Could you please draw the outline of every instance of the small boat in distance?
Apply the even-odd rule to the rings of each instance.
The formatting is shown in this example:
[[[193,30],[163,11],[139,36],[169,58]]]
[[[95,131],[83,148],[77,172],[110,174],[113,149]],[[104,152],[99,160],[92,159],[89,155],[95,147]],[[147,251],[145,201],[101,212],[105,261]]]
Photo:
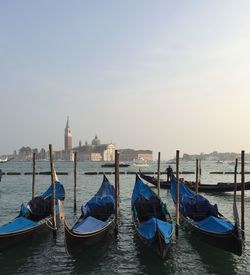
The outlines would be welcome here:
[[[139,157],[133,160],[133,166],[138,167],[148,167],[149,165],[147,161],[143,158],[141,157]]]
[[[13,158],[8,159],[8,157],[4,158],[6,159],[1,159],[0,157],[0,163],[5,163],[11,160]]]
[[[115,167],[115,163],[111,162],[110,163],[106,163],[101,165],[101,167],[107,168],[114,167]],[[123,162],[119,163],[119,167],[128,167],[131,165],[127,163],[121,163]]]
[[[216,184],[199,184],[199,192],[210,193],[212,193],[233,192],[235,187],[235,183],[219,182]],[[140,171],[139,173],[140,177],[149,183],[155,186],[157,186],[157,178],[146,174]],[[160,179],[160,187],[164,189],[170,189],[171,185],[167,180]],[[185,181],[184,180],[185,185],[190,189],[193,191],[195,190],[195,182]],[[245,182],[245,190],[250,190],[250,181],[246,181],[248,182]],[[241,190],[241,183],[237,183],[236,187],[237,191]]]

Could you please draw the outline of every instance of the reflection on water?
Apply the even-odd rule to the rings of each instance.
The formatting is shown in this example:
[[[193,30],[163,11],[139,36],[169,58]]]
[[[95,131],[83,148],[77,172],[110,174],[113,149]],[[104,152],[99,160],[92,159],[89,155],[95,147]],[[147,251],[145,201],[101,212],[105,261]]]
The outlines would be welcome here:
[[[136,237],[131,223],[130,202],[135,175],[120,175],[121,191],[121,211],[119,232],[116,239],[112,235],[102,242],[85,250],[79,257],[69,257],[65,251],[63,227],[60,226],[55,240],[52,233],[48,232],[13,248],[0,253],[1,274],[22,273],[36,274],[47,273],[86,274],[246,274],[250,274],[250,244],[247,239],[250,235],[250,229],[247,225],[250,224],[249,215],[246,211],[246,247],[242,257],[239,257],[210,246],[203,242],[198,240],[181,227],[179,233],[179,237],[170,249],[168,256],[165,260],[161,259],[145,246]],[[102,181],[102,175],[86,176],[82,172],[91,171],[102,171],[99,163],[91,163],[79,162],[77,167],[78,171],[77,182],[77,215],[73,216],[73,164],[69,162],[65,163],[61,162],[56,164],[58,171],[67,171],[70,175],[61,175],[60,179],[64,185],[66,193],[65,206],[65,215],[70,225],[80,215],[80,206],[96,193]],[[19,211],[21,203],[29,201],[31,197],[31,190],[32,176],[23,175],[17,176],[3,176],[0,185],[0,201],[1,205],[0,220],[1,225],[14,218]],[[232,219],[232,210],[233,194],[215,195],[210,194],[205,196],[213,203],[217,203],[221,212],[228,218]],[[205,171],[216,171],[216,163],[203,163],[202,167],[203,171],[202,182],[232,181],[233,177],[227,175],[223,180],[222,175],[210,175]],[[31,163],[27,162],[23,163],[8,162],[2,170],[10,171],[25,172],[32,170]],[[36,179],[35,191],[38,195],[45,190],[50,183],[50,177],[38,175]],[[161,190],[161,195],[164,202],[168,202],[171,214],[175,218],[175,209],[169,194],[166,190]],[[37,171],[50,171],[49,163],[37,163]],[[195,163],[182,163],[181,169],[187,171],[195,169]],[[246,209],[250,207],[250,196],[246,193]],[[157,163],[147,169],[156,171]],[[114,183],[114,175],[108,175],[109,180]],[[187,175],[188,180],[194,179],[195,175]],[[236,199],[240,201],[239,194]]]

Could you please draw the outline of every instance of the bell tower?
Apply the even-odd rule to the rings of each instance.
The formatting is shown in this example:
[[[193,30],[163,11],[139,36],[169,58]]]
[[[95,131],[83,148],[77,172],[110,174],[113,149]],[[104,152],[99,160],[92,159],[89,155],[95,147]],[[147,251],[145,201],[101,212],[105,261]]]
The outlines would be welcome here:
[[[72,151],[72,134],[71,130],[69,126],[69,117],[68,115],[65,129],[64,142],[65,140],[64,145],[64,149],[66,153],[68,153]]]

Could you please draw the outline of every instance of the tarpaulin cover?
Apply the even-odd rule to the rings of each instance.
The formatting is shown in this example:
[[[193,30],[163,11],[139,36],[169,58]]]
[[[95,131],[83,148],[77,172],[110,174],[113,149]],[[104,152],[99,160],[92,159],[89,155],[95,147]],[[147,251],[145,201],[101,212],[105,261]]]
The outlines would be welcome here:
[[[188,187],[183,184],[184,183],[179,182],[179,196],[182,197],[180,196],[185,195],[192,196],[196,194],[188,188]],[[176,178],[174,177],[173,176],[170,182],[171,186],[170,192],[171,190],[171,195],[174,202],[175,204],[176,202]]]
[[[213,205],[204,197],[198,194],[192,195],[194,196],[189,196],[185,194],[186,195],[181,196],[180,201],[180,209],[181,213],[185,216],[187,216],[195,220],[201,220],[208,217],[209,216],[217,216],[218,212],[217,205]]]
[[[153,239],[156,233],[157,225],[165,239],[165,244],[170,243],[170,237],[172,233],[173,228],[172,224],[163,221],[155,218],[152,218],[150,219],[144,223],[139,225],[137,229],[140,235],[142,235],[145,239],[149,240]]]
[[[113,185],[112,186],[104,175],[104,178],[102,184],[100,188],[94,197],[93,197],[85,204],[86,205],[81,207],[83,217],[92,216],[98,219],[104,220],[108,219],[110,215],[114,213],[115,203],[115,191]]]
[[[181,182],[179,183],[179,187],[180,193],[179,191],[180,201],[180,211],[186,218],[187,216],[192,219],[197,220],[201,220],[206,218],[211,215],[216,216],[218,215],[218,209],[216,204],[214,205],[210,204],[210,202],[204,197],[191,191],[190,189]],[[172,177],[171,184],[171,193],[173,201],[176,202],[176,179]]]
[[[141,179],[137,176],[136,175],[136,179],[133,191],[132,198],[132,202],[131,200],[132,206],[132,208],[135,203],[135,201],[139,198],[144,198],[149,200],[151,196],[156,196],[154,192],[146,185],[143,183]]]
[[[157,224],[161,232],[164,237],[166,245],[167,244],[171,242],[171,241],[170,237],[173,231],[173,224],[157,219]]]
[[[212,216],[209,217],[201,221],[197,222],[196,223],[197,226],[202,229],[210,232],[221,233],[225,233],[229,232],[233,230],[233,224],[229,221],[219,218]]]
[[[12,221],[0,227],[0,234],[8,233],[12,233],[18,231],[25,230],[30,228],[35,227],[38,225],[38,222],[35,222],[29,219],[27,219],[23,217],[18,217]]]
[[[200,195],[197,195],[186,186],[182,183],[179,184],[180,196],[180,210],[183,215],[187,214],[187,209],[187,208],[184,207],[188,205],[187,204],[183,205],[188,201],[191,202],[193,196],[193,202],[196,203],[196,201],[195,197],[197,197],[199,202],[203,202],[199,205],[200,209],[197,210],[201,210],[201,208],[210,210],[206,213],[208,214],[211,213],[209,214],[211,215],[206,217],[201,220],[196,220],[195,225],[196,224],[202,230],[216,233],[220,234],[232,231],[233,227],[232,223],[219,216],[215,217],[218,213],[217,205],[211,205],[207,199]],[[171,183],[171,195],[174,202],[176,202],[176,178],[172,178]],[[195,220],[192,216],[192,213],[190,213],[189,217],[194,220]],[[193,205],[191,203],[189,206]],[[190,211],[190,209],[188,209],[188,211]],[[203,198],[203,200],[200,199]],[[209,205],[207,203],[208,201]],[[203,203],[204,205],[201,204]]]
[[[107,222],[104,222],[95,218],[91,216],[88,217],[78,224],[77,224],[73,227],[73,231],[77,233],[86,233],[95,231],[100,229],[106,226],[107,224]]]
[[[60,200],[64,200],[65,198],[65,191],[63,185],[58,181],[55,182],[56,198]],[[52,186],[50,186],[47,191],[42,194],[42,197],[45,198],[52,197],[53,193],[52,195]]]

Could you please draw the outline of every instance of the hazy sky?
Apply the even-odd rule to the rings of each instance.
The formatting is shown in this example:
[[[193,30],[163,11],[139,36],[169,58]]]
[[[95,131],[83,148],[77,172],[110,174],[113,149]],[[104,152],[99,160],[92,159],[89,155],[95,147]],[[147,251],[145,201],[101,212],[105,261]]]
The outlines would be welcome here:
[[[216,151],[225,152],[239,152],[243,149],[250,153],[250,1],[210,0],[197,1],[107,0],[75,1],[51,0],[35,1],[17,0],[7,1],[1,0],[0,5],[0,102],[1,131],[0,154],[11,153],[22,146],[41,147],[48,148],[49,143],[53,144],[54,150],[63,148],[65,123],[69,114],[74,146],[81,140],[90,142],[96,133],[103,143],[114,142],[118,148],[152,149],[155,157],[160,150],[163,159],[174,157],[176,148],[182,153],[195,153]]]

